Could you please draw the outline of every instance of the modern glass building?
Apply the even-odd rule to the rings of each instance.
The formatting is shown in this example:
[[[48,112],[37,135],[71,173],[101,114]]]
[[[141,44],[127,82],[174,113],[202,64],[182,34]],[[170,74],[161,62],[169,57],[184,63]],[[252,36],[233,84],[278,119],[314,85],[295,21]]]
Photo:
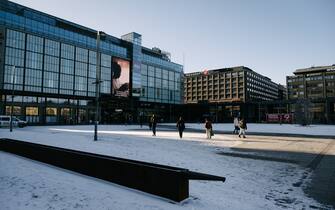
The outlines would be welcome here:
[[[0,1],[0,114],[10,114],[12,104],[13,106],[13,114],[34,124],[72,124],[87,123],[94,119],[95,110],[97,55],[97,31],[26,7],[9,1]],[[129,115],[135,120],[139,113],[144,116],[153,114],[157,107],[164,108],[157,114],[164,118],[171,118],[171,113],[166,112],[172,107],[182,103],[183,95],[181,88],[183,73],[183,66],[170,61],[169,54],[156,48],[151,49],[141,46],[141,35],[133,32],[122,36],[121,39],[108,35],[101,37],[99,50],[100,58],[100,76],[102,81],[100,85],[101,115],[101,122],[114,122],[122,120]]]

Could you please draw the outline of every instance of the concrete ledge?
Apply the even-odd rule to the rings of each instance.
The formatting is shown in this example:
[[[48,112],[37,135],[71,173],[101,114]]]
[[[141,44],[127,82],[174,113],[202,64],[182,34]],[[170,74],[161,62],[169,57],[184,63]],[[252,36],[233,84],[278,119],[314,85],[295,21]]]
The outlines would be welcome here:
[[[189,179],[202,180],[225,181],[224,177],[216,176],[189,171],[188,169],[174,167],[114,157],[67,149],[38,144],[9,139],[0,139],[0,150],[8,152],[46,163],[83,174],[101,179],[132,188],[179,202],[189,197]]]

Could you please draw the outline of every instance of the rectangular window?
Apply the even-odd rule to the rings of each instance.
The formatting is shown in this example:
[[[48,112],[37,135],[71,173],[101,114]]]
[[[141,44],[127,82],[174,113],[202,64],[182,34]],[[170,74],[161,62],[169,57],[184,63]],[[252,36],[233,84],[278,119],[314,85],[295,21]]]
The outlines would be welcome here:
[[[155,87],[158,88],[162,88],[162,80],[157,78],[155,80]]]
[[[83,77],[77,77],[79,76],[75,77],[75,90],[84,91],[88,90],[87,89],[87,78]]]
[[[27,50],[34,52],[43,53],[43,38],[42,38],[28,34],[27,37]]]
[[[15,48],[24,49],[25,47],[25,34],[17,31],[7,29],[6,44],[6,46],[9,46]]]
[[[162,80],[162,88],[164,89],[168,89],[168,80]]]
[[[96,65],[96,58],[97,60],[96,56],[96,52],[94,51],[89,51],[89,63],[95,65]]]
[[[110,68],[111,66],[111,56],[105,54],[101,54],[101,66],[108,67]]]
[[[73,75],[74,73],[74,61],[65,59],[61,59],[61,67],[60,72],[62,73],[69,74]]]
[[[69,45],[62,43],[61,46],[61,57],[64,58],[74,60],[74,47],[75,46]]]
[[[153,87],[149,87],[148,90],[148,98],[153,98],[151,99],[155,98],[155,94],[154,89]]]
[[[154,77],[155,75],[155,68],[152,66],[148,66],[148,76]]]
[[[91,78],[96,78],[96,65],[94,65],[90,64],[89,67],[89,75],[87,75]]]
[[[87,63],[88,59],[88,50],[86,49],[81,48],[77,47],[76,50],[76,61],[84,62]]]
[[[169,71],[169,79],[170,81],[174,81],[174,72],[173,71]]]
[[[27,52],[26,55],[26,67],[36,69],[42,69],[42,67],[43,55],[38,53],[31,52]]]
[[[44,69],[45,71],[56,72],[58,73],[59,71],[59,59],[60,58],[56,57],[45,55],[44,60]]]
[[[75,75],[87,77],[87,65],[86,63],[76,62],[75,69]]]
[[[40,92],[41,91],[42,79],[42,71],[40,70],[30,69],[26,69],[25,80],[25,90],[30,91]]]
[[[50,72],[44,72],[44,77],[43,86],[49,88],[56,88],[57,90],[58,86],[58,73]]]
[[[19,49],[9,48],[11,47],[6,47],[6,51],[5,64],[10,65],[23,67],[24,65],[24,51]]]
[[[155,74],[156,78],[162,78],[162,69],[158,68],[156,68],[156,73]]]
[[[143,86],[147,86],[147,83],[148,79],[146,75],[141,75],[141,85]]]
[[[163,79],[168,80],[169,78],[169,72],[168,71],[163,69],[162,73]]]
[[[154,84],[154,80],[155,82],[154,77],[148,77],[148,86],[150,87],[154,87],[155,83]]]
[[[60,93],[63,94],[73,94],[73,75],[60,74],[60,83],[59,81],[60,87]]]
[[[11,66],[5,65],[5,69],[4,82],[5,83],[4,88],[7,89],[11,90],[12,89],[12,85],[14,82],[14,89],[17,90],[22,90],[23,88],[23,81],[24,69],[22,68],[17,68],[19,67],[14,68]]]
[[[148,73],[148,69],[147,71],[148,67],[148,66],[144,64],[142,64],[141,67],[141,75],[147,75]]]
[[[26,107],[26,115],[31,116],[37,116],[38,114],[38,107]]]
[[[58,57],[59,56],[60,44],[59,42],[54,41],[46,39],[45,40],[45,54],[54,56]]]

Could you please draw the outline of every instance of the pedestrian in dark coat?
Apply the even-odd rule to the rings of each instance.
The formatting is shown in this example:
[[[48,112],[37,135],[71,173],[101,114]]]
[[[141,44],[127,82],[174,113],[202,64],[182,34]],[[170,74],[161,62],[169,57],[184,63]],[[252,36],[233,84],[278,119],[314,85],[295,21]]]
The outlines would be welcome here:
[[[177,122],[176,126],[178,129],[180,138],[182,138],[183,132],[185,128],[185,123],[182,117],[181,116]]]
[[[212,126],[212,122],[208,119],[206,118],[205,124],[206,134],[207,139],[211,139],[212,134],[213,136]]]
[[[156,136],[156,129],[157,123],[157,119],[155,115],[152,115],[151,120],[150,120],[152,128],[153,136]]]
[[[149,130],[152,130],[152,126],[151,117],[149,117],[149,123],[148,121]]]
[[[245,120],[243,118],[239,123],[240,130],[239,135],[240,138],[243,133],[243,138],[246,138],[245,133],[245,132],[247,129],[247,125]]]
[[[234,129],[233,134],[238,134],[239,132],[239,128],[240,130],[239,125],[239,119],[236,117],[235,117],[233,122],[234,124]]]

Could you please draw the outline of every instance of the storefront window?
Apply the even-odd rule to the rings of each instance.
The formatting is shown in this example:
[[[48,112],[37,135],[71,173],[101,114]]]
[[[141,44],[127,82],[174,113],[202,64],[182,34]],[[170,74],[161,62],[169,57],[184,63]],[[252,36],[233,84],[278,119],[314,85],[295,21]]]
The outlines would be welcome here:
[[[67,108],[61,108],[61,114],[60,119],[61,123],[66,124],[73,124],[75,118],[73,118],[75,111],[75,109]]]
[[[79,109],[78,112],[78,124],[83,123],[85,123],[87,119],[86,118],[86,110],[82,109]]]
[[[39,118],[38,107],[26,107],[26,120],[31,123],[37,123],[39,122]]]
[[[46,110],[46,122],[49,123],[56,123],[57,121],[57,108],[47,107]]]
[[[26,115],[34,116],[38,115],[38,107],[26,107]]]
[[[20,116],[21,114],[21,107],[19,106],[13,106],[13,115],[16,116]],[[11,113],[11,106],[6,106],[6,115],[10,115]]]

